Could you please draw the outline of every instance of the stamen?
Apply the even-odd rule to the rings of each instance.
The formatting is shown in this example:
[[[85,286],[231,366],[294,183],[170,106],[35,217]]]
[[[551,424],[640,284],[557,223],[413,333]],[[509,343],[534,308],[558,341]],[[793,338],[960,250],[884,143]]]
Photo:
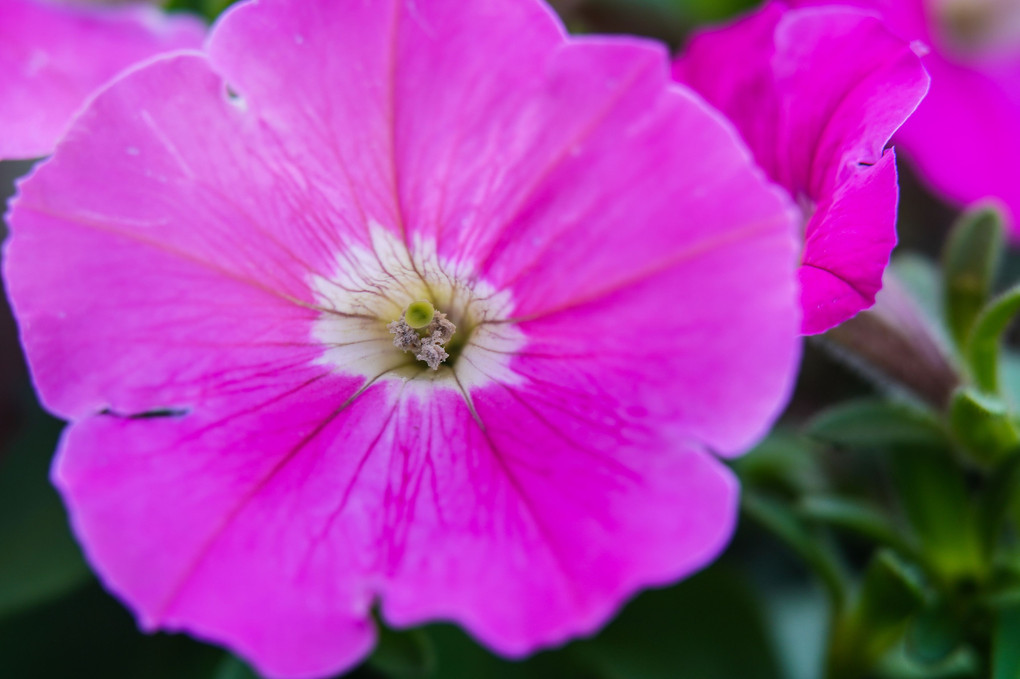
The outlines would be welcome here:
[[[439,344],[444,345],[450,341],[456,331],[456,326],[446,318],[446,314],[441,312],[437,312],[434,319],[426,330],[434,342]]]
[[[421,338],[415,329],[411,328],[403,316],[399,320],[389,323],[387,327],[391,333],[395,335],[393,344],[405,352],[410,351],[416,351],[420,348]]]
[[[427,338],[422,341],[420,349],[416,354],[417,359],[425,362],[432,370],[438,370],[439,367],[449,356],[442,345],[435,343],[432,338]]]
[[[444,313],[435,310],[431,303],[424,301],[418,301],[409,305],[402,314],[400,319],[390,323],[386,326],[394,336],[393,345],[405,352],[413,352],[416,358],[426,363],[431,369],[436,370],[449,356],[444,347],[452,338],[456,330],[456,326],[448,320]],[[423,324],[422,319],[427,317]]]

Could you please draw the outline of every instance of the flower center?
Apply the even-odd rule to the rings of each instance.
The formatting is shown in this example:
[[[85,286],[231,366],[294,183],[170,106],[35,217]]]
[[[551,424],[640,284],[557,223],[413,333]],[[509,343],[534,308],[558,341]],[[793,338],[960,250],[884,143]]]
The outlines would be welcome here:
[[[451,356],[445,348],[456,332],[456,326],[448,320],[445,313],[437,311],[430,302],[422,300],[411,303],[404,311],[399,319],[388,324],[386,328],[394,335],[393,344],[406,353],[413,353],[416,359],[424,362],[433,370],[438,370],[439,366]]]
[[[434,240],[419,238],[407,244],[392,231],[373,223],[369,231],[369,242],[349,244],[337,253],[335,267],[308,279],[319,315],[310,328],[311,340],[324,350],[315,360],[344,373],[363,375],[368,379],[399,380],[418,389],[452,389],[461,391],[497,381],[508,384],[520,379],[509,366],[527,342],[522,330],[510,320],[513,308],[511,293],[494,289],[468,265],[460,261],[444,259],[438,254]]]

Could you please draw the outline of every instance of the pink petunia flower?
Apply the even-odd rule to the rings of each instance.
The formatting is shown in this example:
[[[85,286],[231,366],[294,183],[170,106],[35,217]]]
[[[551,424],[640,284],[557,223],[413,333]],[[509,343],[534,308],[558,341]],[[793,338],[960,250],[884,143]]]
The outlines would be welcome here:
[[[673,76],[696,89],[735,123],[769,177],[787,189],[802,207],[804,240],[800,277],[804,334],[823,333],[873,304],[896,239],[898,188],[894,151],[885,149],[889,138],[912,113],[926,93],[929,78],[910,46],[892,35],[876,18],[849,8],[790,10],[784,2],[769,2],[763,9],[721,28],[709,29],[695,36],[675,64]]]
[[[668,55],[656,45],[630,38],[568,38],[552,11],[536,0],[262,0],[233,8],[212,32],[207,52],[164,57],[118,80],[80,116],[54,156],[25,181],[12,208],[5,274],[36,385],[47,408],[71,421],[52,470],[87,556],[107,586],[134,609],[145,629],[183,630],[231,647],[273,677],[313,677],[350,667],[374,645],[373,606],[395,627],[442,619],[459,622],[498,653],[516,656],[595,630],[638,588],[674,582],[716,558],[733,531],[739,489],[718,457],[741,454],[763,434],[786,401],[798,360],[795,211],[782,192],[768,184],[735,134],[713,110],[669,79]]]
[[[1009,212],[1016,232],[1020,206],[1020,3],[1015,0],[840,0],[839,4],[851,4],[879,14],[902,39],[913,41],[933,81],[930,94],[897,136],[897,144],[902,147],[924,180],[935,190],[956,204],[966,205],[990,198],[999,200]],[[800,5],[836,4],[831,0],[793,0]]]
[[[150,5],[102,6],[64,5],[44,0],[0,0],[0,159],[28,159],[48,155],[76,112],[96,90],[128,67],[163,52],[201,47],[206,28],[199,19],[183,15],[167,16]]]

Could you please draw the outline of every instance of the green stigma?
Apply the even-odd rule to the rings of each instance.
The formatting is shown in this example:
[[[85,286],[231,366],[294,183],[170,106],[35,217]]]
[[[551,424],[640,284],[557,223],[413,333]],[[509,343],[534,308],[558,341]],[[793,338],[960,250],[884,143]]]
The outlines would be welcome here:
[[[435,313],[435,309],[431,303],[427,301],[422,300],[411,303],[407,308],[405,312],[405,318],[407,325],[414,329],[419,329],[428,326],[433,320]]]

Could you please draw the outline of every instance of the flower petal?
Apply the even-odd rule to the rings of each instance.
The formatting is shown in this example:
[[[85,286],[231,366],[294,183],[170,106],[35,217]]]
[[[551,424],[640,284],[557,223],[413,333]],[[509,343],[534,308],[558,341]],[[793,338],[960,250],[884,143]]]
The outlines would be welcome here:
[[[789,140],[795,141],[782,174],[790,179],[789,184],[817,199],[834,194],[839,186],[878,162],[893,133],[910,117],[926,94],[930,80],[919,60],[908,44],[891,33],[877,18],[842,8],[821,8],[788,12],[775,28],[776,51],[773,68],[780,96],[787,106]]]
[[[686,244],[678,237],[674,254],[664,250],[662,258],[624,282],[592,287],[592,295],[526,318],[520,325],[529,342],[511,368],[518,374],[564,390],[585,401],[585,408],[596,409],[600,401],[612,403],[621,411],[632,410],[635,418],[649,426],[669,429],[678,439],[705,442],[716,452],[727,456],[741,454],[765,433],[764,424],[779,414],[775,394],[793,388],[786,376],[799,358],[799,348],[788,341],[797,332],[799,317],[789,304],[793,284],[769,262],[790,258],[791,242],[788,231],[773,224],[749,222],[748,228],[720,232],[717,236]]]
[[[113,7],[80,7],[62,6],[41,0],[0,0],[0,91],[3,95],[0,99],[0,159],[34,158],[49,154],[74,114],[96,90],[128,67],[163,52],[201,47],[206,29],[196,17],[167,16],[149,5]]]
[[[210,57],[173,55],[131,72],[95,98],[54,156],[35,171],[15,201],[5,269],[37,386],[49,408],[72,420],[53,471],[92,564],[149,628],[179,629],[234,647],[262,671],[281,678],[323,675],[350,666],[368,652],[375,600],[397,625],[439,618],[461,622],[497,651],[517,655],[592,630],[638,588],[677,579],[711,560],[723,547],[734,525],[736,482],[710,450],[739,454],[764,432],[788,398],[798,358],[792,203],[769,186],[732,130],[695,96],[669,81],[663,52],[629,39],[569,39],[544,5],[533,0],[390,2],[264,0],[230,9],[211,37]],[[457,282],[480,306],[503,315],[479,318],[453,368],[392,371],[376,357],[335,350],[359,341],[339,319],[353,297],[372,296],[400,311],[406,284]],[[386,334],[370,343],[396,367],[407,362]]]
[[[818,206],[806,229],[803,261],[799,271],[802,306],[805,310],[804,334],[817,334],[837,325],[864,308],[871,307],[880,288],[883,274],[896,240],[895,231],[875,229],[874,224],[886,222],[897,211],[898,189],[895,153],[890,149],[867,171],[856,172],[836,187],[834,194],[824,203]]]
[[[248,388],[203,404],[203,408],[179,417],[126,418],[100,415],[69,427],[53,467],[53,481],[69,501],[72,523],[90,561],[108,588],[132,604],[143,628],[185,631],[227,645],[254,661],[266,675],[289,678],[326,676],[357,661],[371,649],[375,637],[369,614],[375,587],[360,559],[371,560],[372,508],[359,504],[352,509],[353,520],[332,535],[323,535],[327,517],[358,473],[358,465],[381,425],[381,392],[366,393],[346,407],[347,380],[311,374],[306,370],[293,376],[295,384],[281,395],[278,384],[247,383]]]
[[[390,532],[403,540],[391,548],[402,560],[383,600],[384,615],[398,625],[416,624],[438,617],[457,620],[498,652],[516,656],[596,630],[638,588],[669,583],[702,567],[717,556],[728,541],[736,521],[737,485],[729,470],[707,454],[679,440],[665,438],[652,417],[637,427],[615,400],[594,403],[589,392],[534,380],[522,385],[500,384],[472,393],[473,413],[453,391],[422,403],[409,398],[402,409],[409,420],[423,423],[419,430],[403,429],[391,470],[403,469],[401,484],[392,483],[393,517],[415,516],[407,531]],[[453,472],[437,479],[435,468]]]
[[[371,647],[370,607],[378,596],[386,619],[400,626],[438,619],[457,620],[498,651],[515,656],[596,629],[637,587],[667,583],[708,563],[726,544],[736,519],[736,483],[726,467],[681,442],[662,440],[656,426],[626,426],[615,402],[571,401],[570,391],[495,385],[473,396],[474,413],[457,391],[428,392],[418,383],[384,382],[337,407],[329,378],[263,408],[268,389],[226,399],[188,417],[147,419],[93,418],[70,429],[54,469],[55,483],[74,501],[73,523],[108,587],[135,604],[146,627],[184,630],[228,644],[274,677],[320,676],[355,664]]]
[[[60,153],[38,169],[14,203],[4,269],[35,383],[46,406],[66,418],[77,419],[107,409],[126,415],[162,409],[191,409],[210,393],[315,360],[324,350],[308,336],[312,322],[321,315],[307,281],[312,274],[332,270],[335,255],[321,244],[345,239],[342,215],[308,207],[317,203],[301,178],[285,174],[287,166],[274,161],[275,150],[224,94],[222,83],[201,56],[177,56],[156,63],[147,72],[127,75],[125,86],[109,89],[82,115]],[[335,224],[319,222],[322,213],[339,218]]]
[[[892,32],[905,40],[929,40],[932,34],[930,20],[932,13],[929,0],[784,0],[787,5],[797,8],[814,7],[830,7],[837,6],[858,8],[881,18]]]
[[[942,196],[959,205],[968,205],[986,199],[999,199],[1009,211],[1014,225],[1020,212],[1020,188],[1016,179],[1020,154],[1020,62],[1015,41],[1000,53],[995,43],[978,46],[989,50],[989,54],[964,54],[947,36],[948,30],[941,26],[937,3],[930,0],[793,0],[794,5],[807,6],[852,4],[880,16],[899,37],[916,43],[932,80],[930,93],[896,136],[896,141],[927,183]],[[1002,3],[1002,7],[1016,13],[1009,3]]]
[[[778,1],[733,25],[696,36],[674,72],[733,118],[769,175],[807,205],[803,264],[812,269],[823,266],[824,275],[811,271],[801,272],[801,286],[821,284],[820,290],[801,288],[805,305],[802,331],[807,335],[822,332],[872,305],[895,241],[897,182],[895,166],[883,161],[885,146],[895,130],[911,115],[927,91],[928,77],[909,45],[889,32],[874,15],[846,8],[826,8],[789,11]],[[867,215],[867,221],[853,215]]]
[[[775,182],[787,171],[780,152],[786,149],[775,138],[784,132],[783,111],[791,106],[781,99],[772,69],[772,61],[776,52],[775,31],[786,10],[785,6],[777,2],[768,2],[762,8],[727,25],[695,32],[673,65],[673,78],[690,86],[724,114],[736,127],[753,152],[756,161]]]
[[[932,89],[924,104],[898,135],[898,141],[922,175],[935,191],[958,205],[968,205],[987,199],[997,199],[1005,205],[1014,228],[1020,215],[1020,160],[1020,88],[1017,84],[1020,73],[1020,59],[1016,60],[1015,70],[977,69],[954,63],[933,52],[923,60],[932,75]]]

